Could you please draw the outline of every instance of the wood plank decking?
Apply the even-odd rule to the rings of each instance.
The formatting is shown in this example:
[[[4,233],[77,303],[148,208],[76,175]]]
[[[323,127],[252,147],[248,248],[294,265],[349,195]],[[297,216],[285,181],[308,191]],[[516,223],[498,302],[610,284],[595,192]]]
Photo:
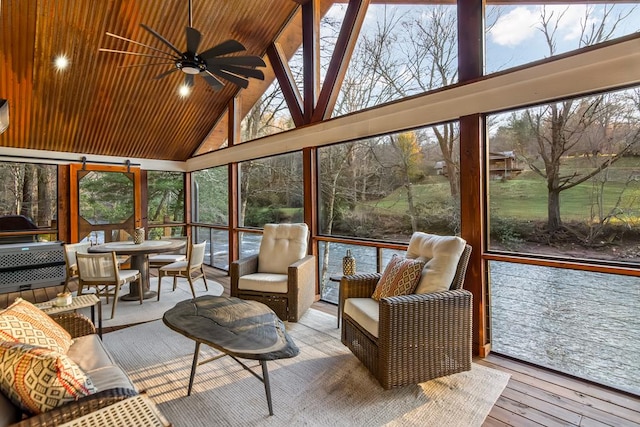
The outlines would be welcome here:
[[[497,355],[492,355],[484,359],[477,358],[474,362],[511,374],[511,379],[484,423],[484,427],[505,426],[577,426],[588,427],[619,426],[640,427],[640,398],[545,369]],[[63,289],[59,287],[40,289],[35,291],[0,295],[0,308],[7,306],[18,296],[36,302],[50,300]],[[224,294],[229,295],[229,278],[226,273],[216,269],[207,268],[207,277],[217,281],[225,287]],[[334,315],[337,315],[337,306],[328,303],[316,302],[312,307]],[[75,291],[75,282],[70,287]]]

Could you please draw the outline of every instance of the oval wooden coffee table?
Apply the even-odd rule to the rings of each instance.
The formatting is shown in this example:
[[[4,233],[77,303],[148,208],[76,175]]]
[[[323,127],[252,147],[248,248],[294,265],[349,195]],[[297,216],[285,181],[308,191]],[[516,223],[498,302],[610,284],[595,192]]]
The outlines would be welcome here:
[[[299,355],[299,350],[287,333],[284,324],[269,307],[256,301],[244,300],[232,297],[205,295],[194,299],[181,301],[163,315],[163,321],[168,327],[196,342],[187,395],[190,395],[197,366],[220,358],[226,355],[230,356],[246,370],[263,382],[267,399],[269,414],[273,415],[272,403],[267,365],[266,361],[293,357]],[[198,363],[199,348],[202,343],[219,350],[222,354]],[[242,362],[240,358],[245,359],[258,360],[262,368],[262,378]]]

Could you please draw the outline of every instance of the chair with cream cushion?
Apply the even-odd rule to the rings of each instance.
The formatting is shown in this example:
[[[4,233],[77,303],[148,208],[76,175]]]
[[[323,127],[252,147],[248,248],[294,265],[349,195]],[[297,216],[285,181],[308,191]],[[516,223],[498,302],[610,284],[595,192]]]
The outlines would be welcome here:
[[[314,255],[307,255],[309,232],[307,225],[303,223],[294,224],[265,224],[260,246],[259,253],[233,262],[230,267],[231,285],[231,296],[258,301],[267,305],[284,321],[297,322],[314,301],[316,285],[316,261]]]
[[[139,270],[121,270],[115,252],[105,253],[90,253],[86,254],[77,252],[76,257],[78,266],[79,284],[79,290],[83,287],[96,287],[96,295],[106,297],[107,305],[109,302],[109,297],[113,296],[113,303],[111,313],[111,318],[113,319],[115,312],[120,289],[123,284],[136,282],[138,289],[140,305],[143,301],[143,293],[141,276]]]
[[[173,240],[184,241],[186,242],[185,246],[173,252],[155,254],[148,256],[149,268],[160,268],[164,266],[175,262],[186,261],[188,256],[188,251],[191,243],[190,236],[166,237],[162,236],[160,240]]]
[[[412,235],[406,254],[407,259],[421,261],[422,274],[416,278],[417,286],[412,294],[382,297],[378,300],[371,298],[382,275],[378,273],[343,276],[340,286],[340,307],[343,307],[341,340],[373,374],[385,389],[424,382],[431,379],[471,369],[472,345],[472,294],[462,288],[471,251],[471,247],[461,238],[454,236],[440,236],[418,232]]]
[[[158,278],[158,288],[157,299],[159,302],[162,278],[166,276],[173,276],[173,291],[177,286],[177,278],[182,277],[187,278],[193,297],[196,297],[194,285],[194,281],[200,278],[204,281],[205,288],[208,292],[208,288],[204,268],[204,259],[207,241],[196,244],[191,244],[188,250],[188,259],[171,263],[160,267]]]

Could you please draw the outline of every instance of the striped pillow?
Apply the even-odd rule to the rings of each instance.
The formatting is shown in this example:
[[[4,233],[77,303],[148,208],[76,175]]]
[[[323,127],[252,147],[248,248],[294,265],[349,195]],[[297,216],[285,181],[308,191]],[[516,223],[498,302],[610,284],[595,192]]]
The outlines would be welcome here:
[[[94,393],[97,391],[90,378],[67,356],[48,349],[17,342],[0,341],[0,389],[15,405],[32,414],[42,413],[69,402]]]
[[[420,279],[425,262],[424,261],[407,259],[394,255],[388,264],[373,293],[372,298],[378,301],[383,298],[388,297],[412,294],[414,291]]]
[[[70,334],[50,317],[45,313],[29,302],[20,298],[16,298],[15,302],[4,310],[0,311],[0,340],[14,342],[20,342],[50,349],[65,355],[72,343],[72,338]]]

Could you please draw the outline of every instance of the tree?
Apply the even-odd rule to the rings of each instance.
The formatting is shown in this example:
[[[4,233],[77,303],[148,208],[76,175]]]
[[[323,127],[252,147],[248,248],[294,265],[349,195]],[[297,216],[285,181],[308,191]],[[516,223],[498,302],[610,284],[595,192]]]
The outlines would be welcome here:
[[[632,150],[638,143],[637,135],[629,137],[612,134],[612,129],[625,119],[618,114],[627,114],[626,108],[620,105],[614,95],[602,95],[573,100],[567,100],[525,110],[521,118],[522,122],[516,120],[512,125],[520,136],[520,143],[525,142],[527,146],[519,145],[524,159],[531,169],[546,180],[548,194],[547,209],[548,214],[547,229],[552,234],[562,227],[559,194],[588,180],[603,171]],[[601,17],[595,16],[593,7],[587,7],[580,28],[579,47],[601,42],[611,37],[614,33],[617,25],[630,14],[613,16],[613,7],[604,5]],[[557,47],[557,31],[565,14],[569,9],[548,8],[543,6],[540,10],[539,29],[544,36],[550,56],[556,55]],[[565,173],[562,166],[566,155],[584,152],[590,136],[594,134],[601,136],[596,140],[591,139],[591,152],[595,154],[606,154],[589,171]]]

